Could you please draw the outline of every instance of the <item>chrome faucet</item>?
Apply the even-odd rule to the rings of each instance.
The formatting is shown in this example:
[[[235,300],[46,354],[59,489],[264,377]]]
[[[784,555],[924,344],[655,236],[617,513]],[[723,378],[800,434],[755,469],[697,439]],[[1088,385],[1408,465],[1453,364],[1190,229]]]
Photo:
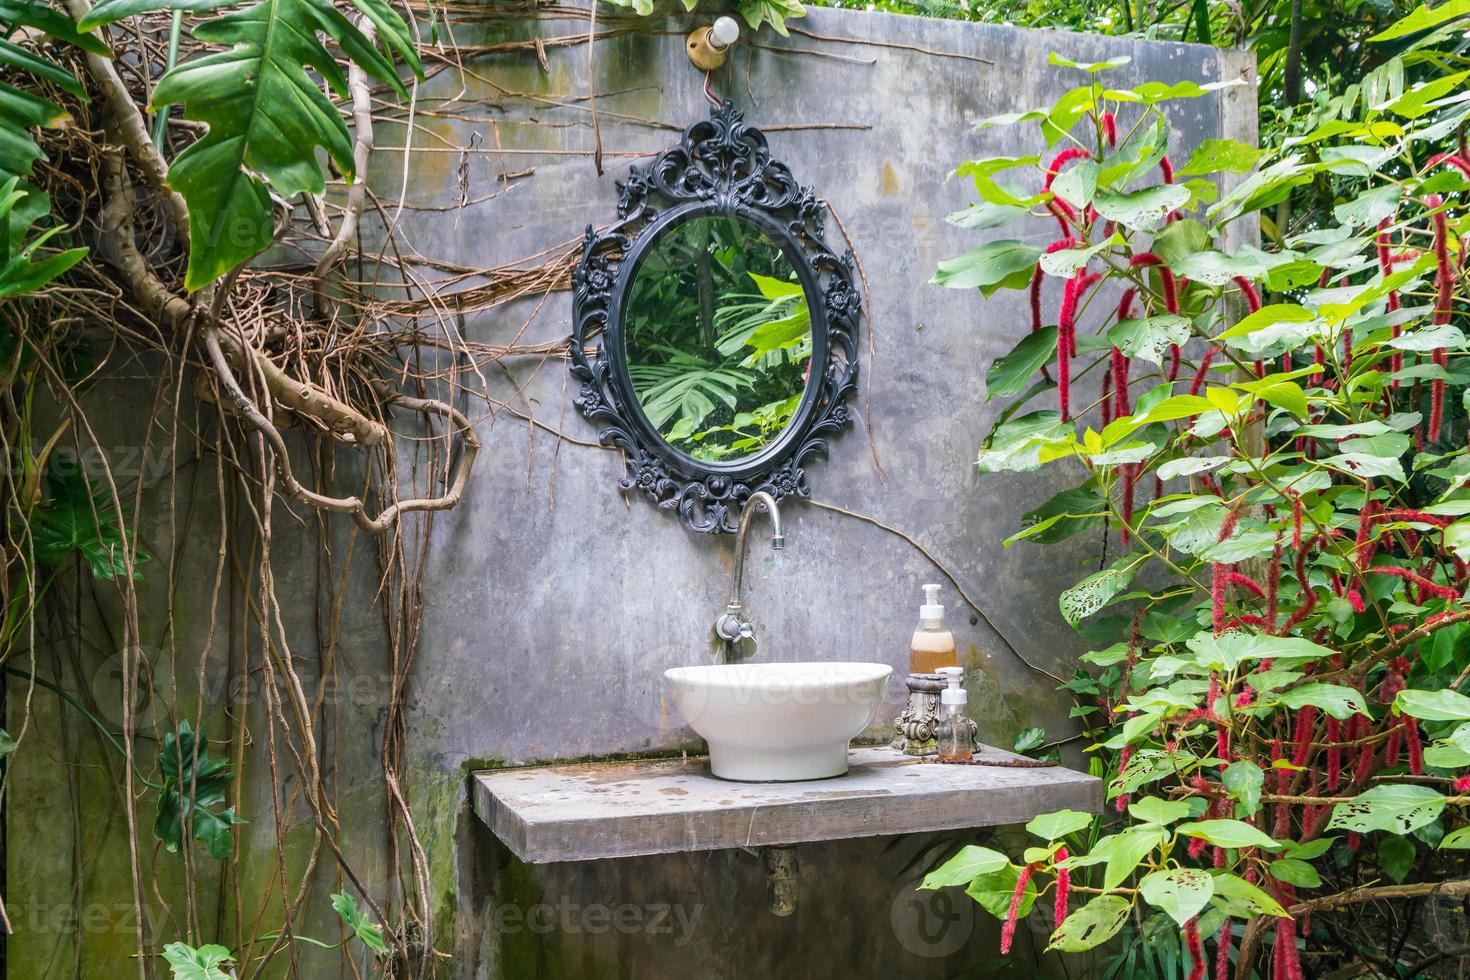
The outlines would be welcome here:
[[[753,624],[744,618],[742,605],[740,600],[746,549],[746,534],[752,518],[759,509],[770,513],[773,531],[772,548],[777,551],[784,550],[785,544],[779,509],[775,498],[767,491],[757,491],[748,498],[742,513],[736,538],[736,551],[731,590],[725,612],[715,621],[713,633],[715,641],[722,645],[726,661],[737,660],[737,647],[745,643],[753,651]]]

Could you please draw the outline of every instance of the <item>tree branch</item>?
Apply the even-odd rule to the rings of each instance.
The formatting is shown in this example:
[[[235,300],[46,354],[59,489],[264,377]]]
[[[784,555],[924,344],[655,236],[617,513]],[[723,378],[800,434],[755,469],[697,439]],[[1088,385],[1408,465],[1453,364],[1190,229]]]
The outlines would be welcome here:
[[[354,153],[355,180],[348,185],[345,212],[337,233],[315,266],[316,298],[319,310],[324,306],[320,281],[344,254],[357,232],[366,197],[366,174],[370,155],[374,146],[371,94],[368,78],[354,60],[348,66],[348,84],[352,99],[352,111],[355,132]],[[358,27],[370,44],[376,39],[375,26],[371,20],[363,16],[358,18]]]
[[[1354,888],[1340,893],[1295,904],[1287,909],[1295,917],[1319,910],[1340,908],[1347,905],[1360,904],[1373,901],[1436,896],[1440,897],[1461,898],[1470,897],[1470,879],[1373,887],[1367,886]]]
[[[205,321],[199,334],[208,359],[238,413],[272,445],[275,466],[287,495],[319,509],[351,514],[358,525],[373,534],[383,531],[407,512],[451,509],[461,499],[480,444],[468,419],[454,407],[436,400],[410,397],[381,386],[377,390],[384,402],[443,417],[455,424],[461,450],[444,495],[432,498],[416,498],[394,503],[376,517],[369,517],[361,498],[323,496],[301,485],[291,472],[286,444],[276,427],[239,385],[232,363],[258,376],[272,400],[296,413],[319,421],[338,437],[365,446],[374,446],[386,440],[387,427],[315,386],[292,377],[251,345],[221,329],[218,322],[172,291],[153,272],[133,241],[131,193],[124,182],[102,207],[103,254],[117,268],[142,305],[159,320],[181,332],[199,315]],[[120,155],[113,153],[103,160],[110,180],[126,173]]]
[[[88,52],[85,57],[89,72],[107,107],[111,119],[110,134],[126,148],[154,191],[164,203],[181,241],[187,241],[188,217],[187,207],[181,195],[169,188],[166,181],[167,167],[148,130],[146,121],[110,57]],[[88,0],[66,0],[65,6],[75,21],[79,21],[92,9]]]

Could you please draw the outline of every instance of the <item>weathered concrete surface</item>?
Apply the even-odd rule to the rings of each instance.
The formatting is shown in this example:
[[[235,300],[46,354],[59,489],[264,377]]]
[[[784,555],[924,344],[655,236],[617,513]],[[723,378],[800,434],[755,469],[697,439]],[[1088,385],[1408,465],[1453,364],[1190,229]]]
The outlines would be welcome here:
[[[565,364],[557,357],[513,361],[485,375],[498,409],[479,420],[483,460],[461,508],[435,519],[423,636],[411,692],[409,791],[435,876],[436,946],[457,953],[449,971],[468,978],[942,977],[999,975],[994,923],[957,895],[917,905],[912,883],[967,834],[801,845],[801,904],[789,920],[768,914],[760,862],[738,850],[531,868],[507,859],[466,807],[468,769],[694,745],[662,695],[663,668],[709,661],[705,639],[729,578],[732,541],[688,535],[670,515],[617,493],[618,456],[533,430],[517,412],[584,441],[596,435],[572,410]],[[829,199],[846,224],[871,289],[858,424],[809,472],[816,499],[905,532],[946,568],[979,608],[968,607],[928,557],[879,525],[810,504],[790,504],[785,557],[753,552],[745,580],[763,657],[877,659],[902,670],[923,582],[942,580],[982,739],[1004,746],[1027,725],[1067,734],[1067,700],[1017,656],[1065,677],[1081,644],[1056,614],[1055,593],[1086,572],[1097,542],[1078,539],[1073,548],[1000,547],[1025,511],[1072,481],[1060,470],[1019,478],[976,475],[971,460],[998,407],[984,404],[982,367],[1025,330],[1024,297],[1011,293],[989,300],[927,285],[936,263],[984,240],[943,223],[971,194],[944,176],[963,159],[1040,150],[1030,131],[967,128],[978,116],[1047,104],[1079,79],[1045,62],[1052,49],[1086,61],[1129,53],[1134,63],[1109,74],[1118,82],[1235,76],[1244,62],[1204,48],[815,9],[789,41],[762,31],[713,81],[767,131],[775,154]],[[681,53],[686,20],[621,22],[597,45],[594,68],[606,176],[593,173],[587,45],[547,43],[544,72],[533,49],[466,57],[467,75],[444,69],[421,87],[407,200],[448,210],[402,213],[406,235],[426,256],[482,268],[563,246],[614,215],[616,177],[706,113],[701,81]],[[8,887],[21,933],[9,943],[12,978],[70,975],[74,940],[81,977],[120,975],[133,941],[126,860],[110,749],[95,747],[110,768],[67,772],[55,730],[91,746],[93,732],[38,694],[32,736],[11,764]],[[244,710],[243,889],[251,913],[270,888],[275,839],[260,692],[188,689],[209,628],[208,597],[214,574],[213,463],[189,450],[176,459],[196,497],[175,516],[145,497],[143,540],[160,557],[184,534],[203,542],[173,567],[151,564],[145,599],[146,656],[186,688],[141,724],[145,758],[163,732],[202,700],[217,731],[227,696]],[[394,878],[381,864],[386,809],[378,766],[387,655],[374,560],[355,560],[334,672],[331,780],[345,851],[374,895],[394,894]],[[279,509],[274,547],[287,638],[304,665],[324,660],[315,622],[326,609],[314,533]],[[464,332],[484,343],[554,341],[569,332],[570,296],[557,292],[465,319]],[[1205,136],[1253,134],[1248,90],[1177,105],[1176,156]],[[40,656],[41,670],[66,663],[104,699],[117,664],[112,628]],[[456,31],[465,43],[585,35],[586,20],[498,21]],[[92,394],[119,406],[101,422],[135,445],[148,393],[124,379]],[[401,125],[380,121],[372,183],[387,208],[399,197]],[[327,861],[319,862],[306,935],[337,936],[325,893],[340,886]],[[209,661],[209,684],[246,652],[238,616],[223,627]],[[144,873],[178,909],[177,857],[144,853]],[[312,823],[300,801],[280,819],[297,866],[311,844]],[[464,88],[478,121],[451,123],[428,111]],[[199,903],[227,943],[236,912],[206,888]],[[304,950],[305,975],[336,975],[335,954]],[[1048,241],[1053,228],[1040,221],[1003,233]],[[183,935],[181,924],[158,917],[158,945]],[[152,796],[137,805],[146,848]],[[169,600],[178,620],[171,635],[158,624]],[[96,923],[72,921],[73,895]],[[898,706],[897,678],[881,725]]]
[[[945,766],[906,755],[886,745],[850,749],[850,770],[841,778],[774,783],[736,784],[711,776],[708,757],[514,768],[477,772],[471,777],[475,813],[520,860],[536,864],[742,847],[767,846],[1024,823],[1036,814],[1066,809],[1100,813],[1103,800],[1102,780],[1066,768],[1025,765],[1026,760],[986,745],[977,747],[974,765]]]

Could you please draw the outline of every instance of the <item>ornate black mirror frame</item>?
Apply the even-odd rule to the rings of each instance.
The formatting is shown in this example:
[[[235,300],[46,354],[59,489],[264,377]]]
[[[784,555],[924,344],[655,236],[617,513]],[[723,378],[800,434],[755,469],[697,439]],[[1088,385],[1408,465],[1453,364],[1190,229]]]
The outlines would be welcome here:
[[[679,144],[660,153],[648,167],[632,167],[627,179],[619,183],[618,221],[602,233],[587,227],[581,260],[573,271],[574,317],[570,348],[571,372],[581,383],[574,402],[586,418],[600,425],[600,442],[623,449],[627,466],[621,489],[643,491],[661,507],[676,508],[683,524],[700,533],[734,533],[746,498],[761,489],[777,498],[809,496],[804,467],[811,458],[828,450],[828,437],[851,423],[846,401],[857,386],[856,338],[861,302],[852,282],[852,252],[836,253],[823,241],[824,207],[811,188],[798,185],[787,166],[771,158],[765,135],[744,123],[742,114],[728,101],[711,109],[710,118],[685,129]],[[812,320],[812,371],[795,414],[775,439],[753,455],[724,463],[696,460],[663,440],[640,407],[629,374],[622,330],[624,306],[639,260],[666,230],[702,214],[736,217],[756,225],[777,244],[798,272]]]

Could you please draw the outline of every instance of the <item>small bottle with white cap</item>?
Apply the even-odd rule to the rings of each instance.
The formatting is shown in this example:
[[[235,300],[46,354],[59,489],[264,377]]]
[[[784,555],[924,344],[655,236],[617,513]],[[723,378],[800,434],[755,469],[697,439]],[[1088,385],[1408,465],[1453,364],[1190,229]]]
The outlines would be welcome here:
[[[963,687],[963,669],[957,666],[940,668],[936,671],[946,679],[947,687],[941,693],[941,706],[937,738],[938,761],[945,763],[966,763],[972,760],[974,746],[970,723],[965,712],[967,693]]]

